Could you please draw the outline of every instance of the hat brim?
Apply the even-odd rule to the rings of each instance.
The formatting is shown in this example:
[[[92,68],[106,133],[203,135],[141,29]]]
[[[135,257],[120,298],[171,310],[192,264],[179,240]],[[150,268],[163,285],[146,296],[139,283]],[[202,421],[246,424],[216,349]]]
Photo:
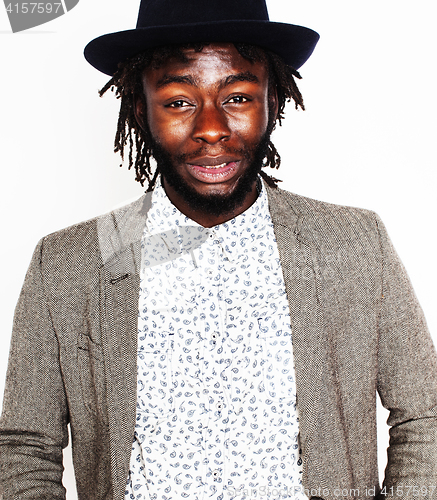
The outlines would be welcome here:
[[[108,75],[112,76],[117,69],[119,63],[149,48],[170,44],[205,42],[226,42],[247,43],[260,46],[280,55],[286,63],[296,69],[300,68],[312,54],[319,38],[319,34],[308,28],[295,25],[265,21],[221,21],[140,28],[103,35],[93,40],[85,47],[84,54],[87,61],[98,70]]]

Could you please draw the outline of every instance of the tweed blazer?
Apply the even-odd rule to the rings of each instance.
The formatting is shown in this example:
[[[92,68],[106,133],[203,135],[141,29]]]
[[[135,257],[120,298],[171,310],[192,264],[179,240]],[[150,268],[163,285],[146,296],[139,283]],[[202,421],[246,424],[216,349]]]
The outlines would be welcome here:
[[[378,217],[370,211],[327,204],[268,187],[269,204],[280,255],[291,314],[301,444],[303,452],[303,482],[308,495],[330,500],[374,497],[380,490],[377,468],[376,420],[376,394],[380,395],[383,405],[389,409],[390,443],[384,486],[387,496],[417,498],[417,491],[403,487],[428,488],[420,498],[431,498],[432,487],[437,485],[437,359],[422,313],[405,272]],[[79,500],[123,500],[136,415],[137,327],[141,236],[150,202],[149,194],[129,206],[47,236],[37,246],[17,305],[0,430],[1,490],[4,499],[64,499],[65,493],[62,483],[62,450],[68,442],[67,424],[71,424],[72,446]]]

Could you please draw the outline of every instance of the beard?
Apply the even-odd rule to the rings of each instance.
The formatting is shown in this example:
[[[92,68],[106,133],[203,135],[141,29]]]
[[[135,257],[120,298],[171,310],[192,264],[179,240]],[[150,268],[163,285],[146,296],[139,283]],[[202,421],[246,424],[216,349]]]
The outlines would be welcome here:
[[[184,154],[173,157],[153,139],[153,155],[156,161],[158,169],[164,179],[185,201],[193,210],[205,213],[216,217],[234,213],[237,208],[243,205],[247,195],[253,190],[267,153],[270,140],[270,131],[268,131],[254,148],[230,149],[223,150],[223,154],[235,154],[248,161],[249,166],[240,177],[231,193],[225,195],[212,193],[206,195],[199,193],[185,181],[174,166],[176,164],[185,163],[191,158],[202,156],[202,148],[190,155]]]

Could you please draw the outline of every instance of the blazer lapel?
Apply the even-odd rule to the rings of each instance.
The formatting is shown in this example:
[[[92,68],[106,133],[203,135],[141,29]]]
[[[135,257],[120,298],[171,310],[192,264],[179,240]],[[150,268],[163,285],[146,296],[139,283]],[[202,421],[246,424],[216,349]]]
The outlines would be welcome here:
[[[320,380],[323,363],[322,354],[320,350],[319,328],[320,312],[316,294],[314,274],[311,263],[312,261],[311,248],[301,234],[303,218],[295,209],[271,191],[269,192],[271,217],[272,216],[290,309],[297,394],[298,398],[299,424],[301,445],[304,452],[304,480],[307,475],[306,468],[308,460],[308,445],[311,441],[315,430],[316,415],[319,407],[320,387],[314,382]]]
[[[308,224],[299,208],[279,190],[268,189],[270,210],[274,226],[289,304],[291,320],[300,434],[300,442],[303,453],[303,482],[306,488],[332,488],[333,481],[337,481],[336,486],[349,486],[351,476],[347,458],[348,453],[343,429],[337,423],[342,420],[338,418],[337,391],[334,371],[331,363],[329,329],[325,313],[329,306],[324,301],[325,294],[335,292],[323,290],[321,276],[324,272],[320,268],[317,256],[314,231]],[[337,456],[332,456],[332,450],[339,450]]]
[[[110,442],[113,498],[123,498],[129,469],[129,463],[135,424],[137,364],[137,327],[141,256],[141,238],[148,210],[150,206],[150,195],[146,195],[126,210],[112,213],[101,218],[98,223],[99,241],[104,263],[100,271],[101,295],[101,319],[104,356]]]

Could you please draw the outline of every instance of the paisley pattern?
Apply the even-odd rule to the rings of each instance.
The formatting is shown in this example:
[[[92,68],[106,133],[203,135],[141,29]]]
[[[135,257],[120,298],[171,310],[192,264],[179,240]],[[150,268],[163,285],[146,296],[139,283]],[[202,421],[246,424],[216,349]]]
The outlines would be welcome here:
[[[171,203],[159,182],[154,192],[142,240],[142,261],[138,329],[137,419],[125,500],[214,499],[292,496],[306,498],[301,491],[302,460],[299,453],[295,382],[289,311],[280,262],[264,187],[255,204],[236,218],[213,228],[204,228],[180,213]]]

